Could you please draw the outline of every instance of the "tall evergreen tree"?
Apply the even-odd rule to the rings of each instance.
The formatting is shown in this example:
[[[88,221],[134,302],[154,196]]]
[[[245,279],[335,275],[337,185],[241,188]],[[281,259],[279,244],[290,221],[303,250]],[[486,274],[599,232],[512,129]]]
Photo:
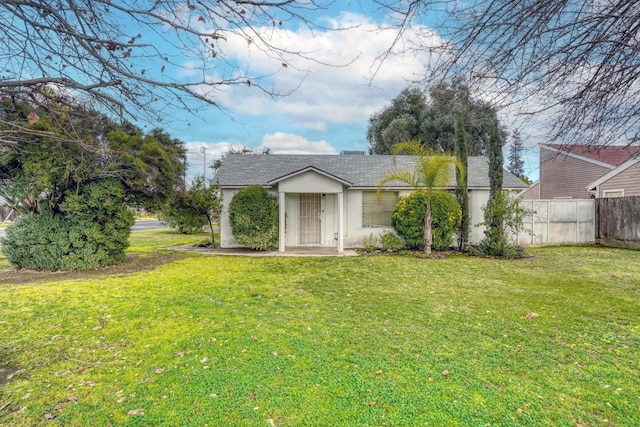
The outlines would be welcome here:
[[[487,155],[489,163],[490,196],[489,203],[490,204],[496,193],[502,192],[503,172],[503,166],[504,162],[503,155],[503,150],[504,140],[496,120],[491,126],[490,131],[487,150]]]
[[[509,162],[508,169],[511,173],[521,178],[525,178],[524,169],[524,162],[522,159],[522,153],[524,149],[524,145],[520,133],[517,129],[514,129],[511,136],[511,141],[510,150],[508,158]]]
[[[467,169],[468,171],[468,154],[466,136],[464,129],[464,125],[461,119],[458,119],[455,124],[456,155],[461,164],[461,168],[456,170],[456,197],[461,208],[462,213],[459,231],[459,250],[463,251],[468,241],[470,220],[469,213],[468,188]]]

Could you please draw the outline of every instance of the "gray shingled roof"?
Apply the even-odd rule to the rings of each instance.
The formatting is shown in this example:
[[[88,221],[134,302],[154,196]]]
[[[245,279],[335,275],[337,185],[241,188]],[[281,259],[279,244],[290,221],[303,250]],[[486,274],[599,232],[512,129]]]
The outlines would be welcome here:
[[[385,174],[394,169],[394,160],[392,155],[371,155],[361,156],[339,155],[297,155],[275,154],[261,155],[253,154],[236,155],[232,154],[226,156],[216,174],[216,179],[223,188],[243,187],[250,185],[258,185],[267,186],[269,182],[281,177],[309,167],[313,167],[351,183],[353,187],[375,188]],[[472,189],[489,188],[488,163],[486,157],[468,157],[468,188]],[[504,174],[503,185],[504,189],[527,189],[528,185],[505,169]],[[409,156],[396,156],[395,168],[403,170],[412,170],[414,159]],[[455,178],[449,185],[455,188]],[[394,187],[407,186],[403,184]]]

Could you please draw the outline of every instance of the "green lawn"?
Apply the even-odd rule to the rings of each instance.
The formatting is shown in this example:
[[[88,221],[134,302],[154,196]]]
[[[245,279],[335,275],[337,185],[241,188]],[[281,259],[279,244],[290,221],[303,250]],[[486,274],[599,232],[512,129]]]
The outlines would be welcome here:
[[[514,261],[448,256],[443,260],[387,256],[343,258],[239,258],[192,254],[137,272],[50,275],[19,285],[0,280],[0,363],[11,380],[0,387],[0,424],[11,426],[55,425],[76,426],[421,426],[639,426],[640,418],[640,252],[586,247],[558,247],[531,250],[532,258]],[[165,242],[183,243],[185,238],[168,233],[134,232],[131,254],[150,258],[167,256],[154,248]]]

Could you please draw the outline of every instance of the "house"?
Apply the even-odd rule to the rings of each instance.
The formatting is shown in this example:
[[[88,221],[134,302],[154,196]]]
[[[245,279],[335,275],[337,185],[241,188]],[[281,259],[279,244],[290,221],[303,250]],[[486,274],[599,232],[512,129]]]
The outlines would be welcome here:
[[[381,155],[286,155],[270,154],[266,155],[247,154],[243,155],[229,155],[224,158],[216,176],[223,194],[223,208],[220,220],[220,241],[222,247],[240,247],[239,243],[232,236],[227,208],[235,193],[241,188],[259,184],[278,197],[280,213],[279,250],[284,253],[286,247],[305,246],[335,247],[340,253],[346,247],[362,247],[363,237],[391,230],[391,214],[398,198],[411,193],[415,189],[403,183],[386,185],[378,198],[377,186],[383,176],[393,169],[412,170],[416,158],[405,156],[394,156]],[[482,207],[487,203],[489,192],[488,161],[483,157],[469,157],[468,162],[468,183],[471,224],[477,224],[483,221]],[[505,170],[504,175],[504,189],[520,191],[528,188],[525,183]],[[470,242],[479,242],[484,235],[479,227],[471,227]],[[452,191],[455,187],[455,177],[446,188]]]
[[[566,146],[551,144],[542,144],[540,148],[540,179],[521,195],[521,199],[584,199],[598,197],[617,197],[635,195],[640,195],[640,146],[608,146],[578,145]]]

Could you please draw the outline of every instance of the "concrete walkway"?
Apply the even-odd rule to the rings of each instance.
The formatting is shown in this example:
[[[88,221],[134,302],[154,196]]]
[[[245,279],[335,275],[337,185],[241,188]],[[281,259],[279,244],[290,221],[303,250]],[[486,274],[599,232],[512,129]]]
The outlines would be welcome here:
[[[323,247],[287,247],[285,252],[273,251],[256,251],[244,248],[216,248],[212,249],[208,248],[195,247],[189,243],[188,245],[175,246],[167,249],[179,251],[194,252],[212,255],[235,256],[260,257],[337,257],[358,256],[358,253],[350,249],[345,249],[342,253],[338,253],[336,249]]]

